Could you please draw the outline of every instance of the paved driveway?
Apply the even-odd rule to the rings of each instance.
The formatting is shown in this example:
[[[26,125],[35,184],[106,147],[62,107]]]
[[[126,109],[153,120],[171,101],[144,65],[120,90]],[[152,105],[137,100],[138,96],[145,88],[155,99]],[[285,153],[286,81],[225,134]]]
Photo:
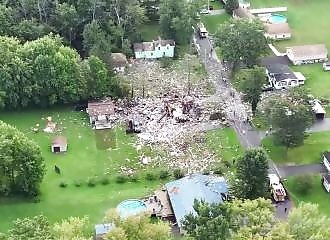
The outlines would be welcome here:
[[[311,164],[292,166],[277,166],[281,178],[285,178],[290,176],[294,176],[308,174],[322,173],[326,173],[327,171],[323,164],[319,163],[321,164]]]
[[[325,118],[325,119],[315,122],[311,128],[306,131],[308,132],[315,132],[330,131],[330,118]]]

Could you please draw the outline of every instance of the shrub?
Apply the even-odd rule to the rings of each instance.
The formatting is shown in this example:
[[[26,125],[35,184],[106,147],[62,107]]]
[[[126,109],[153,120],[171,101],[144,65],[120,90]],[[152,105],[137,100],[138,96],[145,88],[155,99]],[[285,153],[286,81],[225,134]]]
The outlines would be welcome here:
[[[167,179],[170,175],[169,171],[165,169],[164,170],[160,170],[159,174],[159,178],[162,179]]]
[[[173,174],[173,175],[175,179],[179,179],[184,177],[184,172],[180,169],[174,169]]]
[[[139,180],[139,176],[136,174],[132,174],[131,176],[130,174],[129,180],[132,182],[138,182]]]
[[[212,169],[213,173],[217,175],[223,175],[226,171],[224,166],[220,164],[217,165],[213,168]]]
[[[96,183],[96,181],[94,177],[91,177],[87,179],[87,186],[91,187],[95,187]]]
[[[82,186],[82,181],[80,180],[76,180],[74,183],[75,188],[76,187],[78,187]]]
[[[127,177],[128,176],[123,175],[119,175],[117,176],[116,177],[116,183],[123,184],[124,183],[128,180]]]
[[[207,169],[204,169],[202,173],[204,174],[202,175],[209,175],[210,173],[211,172]]]
[[[223,162],[225,167],[230,168],[232,165],[233,164],[229,161],[227,160],[223,160],[225,161]]]
[[[155,173],[151,172],[147,172],[149,173],[146,173],[145,179],[148,181],[152,181],[157,179],[155,178],[157,178]]]
[[[62,181],[63,182],[60,182],[59,186],[62,188],[66,188],[68,184],[66,182]]]
[[[108,185],[110,182],[109,178],[105,176],[103,176],[100,181],[101,184],[104,185]]]
[[[310,191],[312,187],[312,184],[313,180],[311,176],[312,175],[302,175],[294,178],[295,186],[296,191],[300,194],[303,195],[307,195]]]

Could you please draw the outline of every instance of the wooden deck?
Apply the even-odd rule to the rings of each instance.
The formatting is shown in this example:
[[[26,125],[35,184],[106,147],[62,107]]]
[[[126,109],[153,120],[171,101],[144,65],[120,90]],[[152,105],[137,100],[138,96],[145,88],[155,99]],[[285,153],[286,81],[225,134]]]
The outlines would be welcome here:
[[[145,203],[147,207],[147,211],[151,214],[155,214],[158,217],[165,218],[163,219],[169,218],[174,216],[174,214],[169,200],[168,195],[166,190],[159,190],[155,191],[154,195],[144,200]]]

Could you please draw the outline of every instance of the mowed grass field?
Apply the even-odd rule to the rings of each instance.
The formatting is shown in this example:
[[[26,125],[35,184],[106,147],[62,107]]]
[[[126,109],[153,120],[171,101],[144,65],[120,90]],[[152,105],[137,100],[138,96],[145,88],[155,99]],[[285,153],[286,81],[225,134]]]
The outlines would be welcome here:
[[[250,0],[252,9],[253,8],[288,6],[288,12],[282,13],[288,17],[288,22],[292,31],[292,36],[291,40],[279,41],[274,44],[279,48],[280,51],[284,52],[286,47],[298,45],[317,44],[325,44],[330,51],[330,33],[329,28],[330,16],[329,12],[330,6],[330,1],[316,0],[311,1],[309,0]],[[324,72],[322,68],[321,64],[310,64],[308,65],[293,67],[294,70],[302,72],[305,76],[307,80],[305,83],[305,87],[310,90],[315,96],[320,97],[330,98],[330,72]]]
[[[295,203],[297,205],[302,202],[309,202],[314,203],[319,205],[320,212],[329,216],[330,216],[329,197],[329,193],[326,192],[321,182],[321,176],[319,175],[312,175],[312,178],[311,187],[306,195],[300,193],[296,191],[297,179],[294,177],[289,177],[285,183],[290,194],[291,198]]]
[[[284,147],[278,146],[273,145],[273,139],[270,137],[265,138],[262,143],[264,147],[267,151],[271,159],[278,164],[294,164],[298,165],[300,164],[321,163],[321,154],[325,151],[330,151],[330,131],[324,132],[312,133],[304,140],[304,145],[295,148],[289,149],[286,156],[286,151]]]
[[[72,216],[83,216],[87,214],[90,218],[90,222],[94,224],[102,220],[105,211],[116,206],[119,202],[128,198],[139,198],[145,196],[161,185],[159,180],[146,182],[143,175],[145,171],[139,162],[139,155],[133,146],[135,138],[126,135],[123,129],[117,127],[112,133],[117,143],[116,147],[108,150],[97,149],[95,131],[88,126],[88,121],[84,112],[78,112],[68,109],[50,110],[0,113],[0,120],[4,121],[15,126],[40,145],[47,169],[41,188],[40,202],[34,203],[24,199],[0,198],[0,232],[8,229],[16,218],[37,215],[43,213],[53,222]],[[68,138],[68,152],[61,154],[53,154],[50,147],[51,141],[56,134],[49,134],[42,131],[46,123],[45,117],[51,116],[58,125],[58,129],[64,129],[58,134]],[[121,166],[137,169],[141,175],[140,182],[119,184],[115,180]],[[95,178],[97,182],[95,187],[86,186],[88,178]],[[98,181],[105,176],[110,179],[110,184],[104,186]],[[33,133],[30,129],[39,123],[41,132]],[[54,170],[55,165],[61,169],[61,175],[56,174]],[[60,181],[69,184],[66,188],[59,188]],[[77,181],[81,182],[83,186],[77,187],[73,184]]]

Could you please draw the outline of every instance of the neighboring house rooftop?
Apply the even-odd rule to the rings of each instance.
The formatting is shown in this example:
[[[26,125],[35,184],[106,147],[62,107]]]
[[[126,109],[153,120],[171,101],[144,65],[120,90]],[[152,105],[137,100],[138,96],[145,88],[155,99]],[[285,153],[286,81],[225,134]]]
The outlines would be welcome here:
[[[175,216],[179,227],[181,228],[182,224],[181,222],[187,214],[191,213],[195,213],[193,207],[195,199],[199,200],[203,200],[208,203],[218,203],[222,202],[222,195],[228,193],[228,187],[227,183],[223,177],[219,177],[207,175],[195,174],[165,184],[168,194],[173,210]]]
[[[288,58],[287,56],[269,56],[261,58],[261,64],[262,66],[266,66],[276,64],[290,65],[291,63],[291,62]]]
[[[267,65],[266,67],[268,71],[268,74],[273,76],[274,77],[276,81],[280,81],[288,79],[297,79],[296,75],[293,72],[287,65],[281,64],[270,64],[272,65]]]
[[[111,231],[111,230],[115,228],[115,225],[110,223],[106,223],[102,224],[99,224],[95,225],[95,232],[96,238],[97,240],[102,239],[100,236],[104,235]]]
[[[307,45],[297,46],[287,47],[288,50],[291,50],[293,55],[296,60],[305,60],[311,58],[326,58],[328,53],[326,46],[323,44],[317,44],[313,45]]]
[[[87,113],[91,116],[107,115],[111,115],[115,113],[115,107],[112,101],[111,100],[107,100],[103,102],[89,102],[88,104],[88,108],[86,109]]]
[[[330,152],[327,151],[323,153],[324,156],[330,165]]]
[[[239,7],[238,8],[233,11],[233,12],[237,17],[242,18],[251,18],[255,17],[245,8]]]
[[[122,53],[112,53],[111,56],[111,65],[114,67],[120,67],[124,66],[128,63],[127,60],[126,56]]]
[[[134,51],[138,52],[147,51],[154,51],[156,47],[160,45],[163,46],[169,45],[171,46],[175,46],[175,41],[173,40],[164,40],[160,38],[158,40],[150,42],[135,43],[133,46],[134,46]]]
[[[324,180],[327,181],[328,184],[330,184],[330,174],[326,174],[328,175],[324,175]]]
[[[52,145],[66,145],[67,143],[67,138],[63,136],[59,136],[55,137],[52,141]]]
[[[275,24],[265,24],[267,34],[291,34],[291,30],[288,23],[279,23]]]

